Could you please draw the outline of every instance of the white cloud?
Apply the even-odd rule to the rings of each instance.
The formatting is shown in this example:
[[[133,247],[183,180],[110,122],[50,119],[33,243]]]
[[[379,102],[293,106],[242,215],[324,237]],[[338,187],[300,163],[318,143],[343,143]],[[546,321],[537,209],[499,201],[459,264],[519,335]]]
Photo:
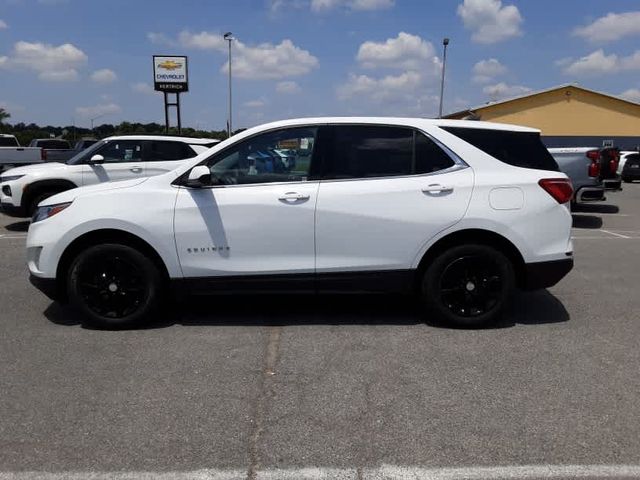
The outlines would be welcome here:
[[[563,72],[564,74],[578,77],[583,76],[595,76],[609,74],[613,74],[623,71],[636,71],[640,70],[640,49],[627,57],[621,57],[616,54],[605,54],[601,48],[589,54],[574,61],[573,59],[563,59],[556,62],[557,65],[564,67]]]
[[[497,59],[493,58],[486,60],[481,60],[474,65],[473,70],[474,75],[472,80],[476,83],[489,83],[497,77],[504,75],[508,72],[508,68],[500,63]]]
[[[337,97],[343,101],[352,101],[351,105],[360,113],[370,110],[390,112],[401,115],[425,115],[434,112],[437,99],[431,92],[436,86],[441,72],[441,61],[435,54],[435,50],[432,44],[417,36],[402,32],[397,37],[381,42],[367,41],[360,46],[356,58],[360,67],[366,70],[396,70],[397,73],[380,76],[351,73],[346,82],[337,89]]]
[[[283,94],[296,94],[301,92],[300,86],[294,81],[281,81],[276,84],[276,92]]]
[[[112,70],[108,69],[101,69],[92,73],[90,77],[93,82],[101,84],[106,84],[115,82],[117,79],[117,75]]]
[[[248,108],[261,108],[265,106],[266,105],[266,101],[262,99],[255,99],[257,100],[252,100],[244,102],[243,106],[247,107]]]
[[[483,89],[483,93],[490,97],[493,100],[501,100],[507,98],[519,96],[528,93],[532,91],[532,89],[524,86],[516,85],[509,85],[503,82],[497,83],[499,84],[485,86]]]
[[[143,82],[137,82],[130,85],[132,90],[133,91],[137,93],[146,94],[151,94],[155,93],[153,88],[150,84]]]
[[[625,99],[633,102],[640,103],[640,89],[634,88],[632,88],[625,91],[619,95],[621,97]]]
[[[78,107],[74,110],[79,117],[92,118],[99,116],[111,114],[119,114],[122,110],[120,106],[114,103],[109,103],[107,104],[99,104],[94,106]]]
[[[507,5],[503,6],[501,0],[464,0],[464,2],[458,6],[457,13],[463,21],[465,27],[472,31],[472,40],[477,43],[486,44],[493,44],[514,37],[521,36],[522,32],[520,26],[523,20],[521,15],[517,7],[513,5]]]
[[[420,70],[428,66],[432,66],[434,59],[437,59],[433,45],[418,36],[403,32],[400,32],[397,37],[388,39],[384,42],[378,42],[368,41],[360,45],[356,59],[362,67],[369,69],[378,68],[396,68],[406,70]]]
[[[239,40],[235,40],[232,45],[233,77],[247,79],[280,79],[307,74],[319,65],[319,60],[308,51],[294,45],[291,40],[287,39],[276,45],[269,43],[265,43],[254,46],[250,46]],[[226,53],[228,49],[228,42],[224,40],[222,35],[209,32],[192,33],[184,30],[178,37],[178,45],[187,48],[217,51],[221,53]],[[222,67],[223,72],[228,71],[228,61]],[[152,37],[157,41],[156,36]]]
[[[311,10],[316,13],[328,11],[338,8],[343,8],[354,11],[370,11],[387,9],[392,8],[395,4],[395,0],[311,0]]]
[[[605,16],[599,18],[590,24],[580,27],[574,29],[573,34],[583,38],[592,43],[605,43],[615,41],[628,36],[640,35],[640,11],[634,11],[619,14],[613,13],[609,13]]]
[[[0,21],[0,30],[3,30],[8,28],[8,24],[4,21],[1,18]]]
[[[165,34],[153,32],[147,33],[147,38],[152,44],[159,45],[175,45],[175,42],[168,38]]]
[[[88,60],[87,55],[81,50],[71,44],[66,44],[55,46],[48,44],[20,41],[15,44],[11,56],[0,57],[0,68],[23,70],[28,70],[36,72],[42,81],[71,81],[79,79],[77,69],[86,64]]]

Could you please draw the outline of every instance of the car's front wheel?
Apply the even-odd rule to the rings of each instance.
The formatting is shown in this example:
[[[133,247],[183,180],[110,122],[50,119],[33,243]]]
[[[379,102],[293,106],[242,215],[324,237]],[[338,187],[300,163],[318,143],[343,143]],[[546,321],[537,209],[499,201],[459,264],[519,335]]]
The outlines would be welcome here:
[[[149,318],[156,310],[161,297],[162,276],[156,265],[146,256],[136,249],[126,245],[116,244],[103,244],[89,247],[78,254],[70,266],[67,282],[70,303],[82,313],[89,324],[102,328],[118,328],[129,327]]]
[[[513,266],[510,260],[498,250],[484,245],[468,244],[453,247],[443,252],[427,267],[422,284],[422,298],[429,312],[451,325],[467,327],[478,327],[491,324],[499,320],[508,304],[514,288],[515,279]]]

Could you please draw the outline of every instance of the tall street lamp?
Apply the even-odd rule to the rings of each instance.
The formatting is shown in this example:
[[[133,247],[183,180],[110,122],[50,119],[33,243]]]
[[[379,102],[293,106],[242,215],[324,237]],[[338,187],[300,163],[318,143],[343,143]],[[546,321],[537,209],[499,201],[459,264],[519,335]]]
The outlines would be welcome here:
[[[439,118],[442,118],[443,114],[443,100],[445,80],[446,63],[447,47],[450,41],[449,38],[443,38],[443,56],[442,73],[441,82],[440,97],[439,114]]]
[[[232,129],[232,68],[231,47],[232,41],[235,40],[231,32],[228,32],[223,35],[224,40],[228,41],[228,123],[227,128],[229,138],[233,130]]]
[[[90,119],[91,123],[91,130],[93,133],[94,127],[94,121],[107,115],[107,113],[103,113],[103,114],[98,115]]]

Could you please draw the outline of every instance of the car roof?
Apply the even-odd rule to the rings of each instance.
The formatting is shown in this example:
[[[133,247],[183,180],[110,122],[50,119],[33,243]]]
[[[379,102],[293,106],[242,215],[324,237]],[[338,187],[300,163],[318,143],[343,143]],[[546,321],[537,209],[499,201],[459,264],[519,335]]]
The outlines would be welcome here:
[[[220,142],[220,140],[208,138],[187,137],[164,135],[141,135],[117,135],[104,138],[103,140],[148,140],[171,141],[177,141],[190,144],[199,145],[207,145]]]
[[[401,117],[314,117],[312,118],[298,118],[278,121],[260,125],[249,129],[253,132],[291,126],[302,125],[345,124],[379,124],[395,126],[420,127],[422,125],[426,126],[470,128],[519,132],[540,133],[539,129],[514,125],[480,121],[466,120],[433,119],[414,117],[415,118]]]

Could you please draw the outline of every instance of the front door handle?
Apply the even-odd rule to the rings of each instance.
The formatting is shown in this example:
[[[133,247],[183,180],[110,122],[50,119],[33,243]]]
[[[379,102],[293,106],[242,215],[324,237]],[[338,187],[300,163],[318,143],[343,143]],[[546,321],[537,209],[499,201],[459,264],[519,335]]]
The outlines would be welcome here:
[[[439,184],[432,184],[422,189],[423,192],[429,194],[442,194],[449,193],[453,192],[454,188],[451,186],[447,186]]]
[[[310,197],[310,195],[307,195],[296,192],[287,192],[279,197],[278,199],[282,201],[295,201],[308,200]]]
[[[140,167],[132,167],[134,168],[130,168],[130,171],[134,173],[138,173],[142,172],[142,168]]]

